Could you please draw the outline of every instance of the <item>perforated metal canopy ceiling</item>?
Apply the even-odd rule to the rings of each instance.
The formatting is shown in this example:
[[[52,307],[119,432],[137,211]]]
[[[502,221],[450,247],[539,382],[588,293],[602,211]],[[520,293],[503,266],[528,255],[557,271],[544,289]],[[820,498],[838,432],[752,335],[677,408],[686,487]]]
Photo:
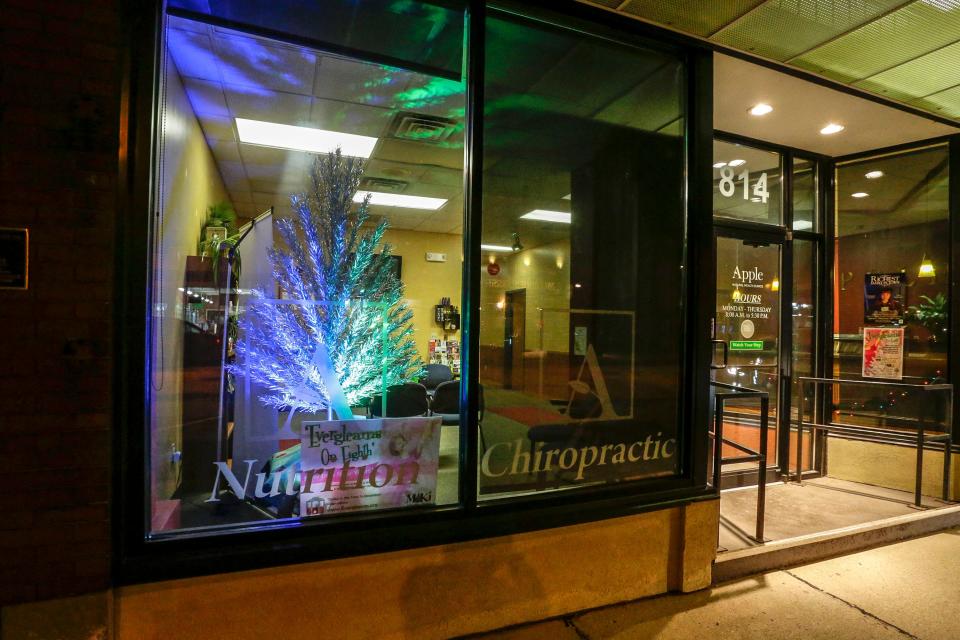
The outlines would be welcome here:
[[[719,2],[715,0],[581,0],[586,2],[706,39],[715,43],[818,74],[830,79],[960,122],[960,0],[731,0]]]

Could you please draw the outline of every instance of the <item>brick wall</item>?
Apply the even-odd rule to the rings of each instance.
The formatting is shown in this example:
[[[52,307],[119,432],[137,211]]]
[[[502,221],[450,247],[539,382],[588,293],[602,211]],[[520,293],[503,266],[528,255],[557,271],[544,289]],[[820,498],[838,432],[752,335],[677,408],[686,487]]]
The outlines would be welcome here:
[[[0,14],[0,227],[30,227],[30,290],[0,292],[0,604],[66,596],[104,588],[108,583],[109,555],[111,311],[121,75],[122,35],[119,0],[4,0]]]

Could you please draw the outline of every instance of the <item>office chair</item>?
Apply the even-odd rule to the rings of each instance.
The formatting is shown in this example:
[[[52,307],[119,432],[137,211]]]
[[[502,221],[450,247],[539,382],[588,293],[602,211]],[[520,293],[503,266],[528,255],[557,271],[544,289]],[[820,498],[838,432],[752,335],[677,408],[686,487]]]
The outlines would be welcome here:
[[[412,383],[389,386],[386,391],[387,395],[386,404],[386,417],[402,417],[425,416],[429,414],[430,408],[426,389],[422,384]],[[372,397],[370,407],[371,417],[382,417],[382,394],[377,394]]]

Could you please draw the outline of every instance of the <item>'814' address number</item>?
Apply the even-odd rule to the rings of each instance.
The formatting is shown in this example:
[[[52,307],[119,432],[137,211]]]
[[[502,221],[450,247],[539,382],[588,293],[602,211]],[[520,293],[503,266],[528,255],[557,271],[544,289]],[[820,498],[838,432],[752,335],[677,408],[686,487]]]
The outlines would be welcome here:
[[[737,186],[736,181],[740,181],[742,185],[743,200],[751,200],[750,172],[746,170],[735,177],[734,170],[729,167],[724,167],[720,172],[719,190],[722,196],[727,197],[732,197],[736,194]],[[752,188],[752,196],[766,205],[769,197],[767,182],[767,173],[763,172],[753,183]]]

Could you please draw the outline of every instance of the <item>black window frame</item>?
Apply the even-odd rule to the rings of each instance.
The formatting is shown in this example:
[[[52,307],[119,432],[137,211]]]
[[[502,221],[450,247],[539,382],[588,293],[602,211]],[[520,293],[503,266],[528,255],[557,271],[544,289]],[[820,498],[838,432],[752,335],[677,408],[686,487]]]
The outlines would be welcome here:
[[[464,318],[462,424],[477,413],[479,281],[482,173],[474,169],[482,166],[484,21],[488,13],[520,16],[525,20],[559,25],[587,35],[639,46],[678,57],[686,67],[685,124],[686,171],[685,324],[681,400],[686,410],[678,427],[680,474],[674,477],[480,502],[477,497],[478,430],[461,429],[460,496],[459,504],[393,512],[360,514],[312,523],[241,526],[213,533],[182,532],[168,539],[148,540],[144,512],[150,495],[145,464],[149,421],[146,384],[149,361],[150,239],[154,144],[163,1],[147,0],[127,14],[129,36],[122,97],[119,210],[129,212],[118,220],[116,236],[114,406],[114,467],[112,508],[114,584],[126,584],[353,556],[491,537],[630,515],[718,497],[707,481],[707,372],[710,361],[709,325],[713,312],[714,253],[711,180],[712,162],[712,52],[707,43],[570,0],[525,2],[469,0],[467,10],[467,104],[465,141]]]

